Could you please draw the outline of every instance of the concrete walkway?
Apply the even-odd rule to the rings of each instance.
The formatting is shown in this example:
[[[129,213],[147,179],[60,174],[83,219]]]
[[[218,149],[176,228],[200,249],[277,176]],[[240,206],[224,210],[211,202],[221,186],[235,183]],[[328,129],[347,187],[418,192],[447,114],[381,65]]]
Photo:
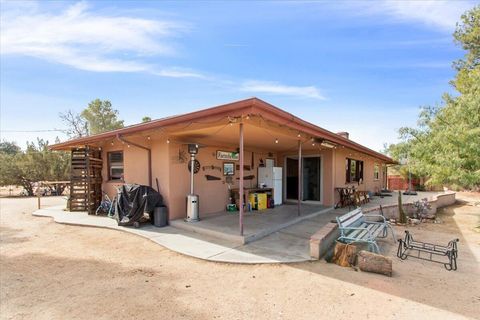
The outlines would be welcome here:
[[[310,260],[309,245],[310,236],[336,216],[336,212],[332,210],[273,233],[259,240],[243,245],[230,241],[196,233],[191,231],[178,229],[170,226],[159,228],[149,224],[145,224],[138,228],[118,226],[115,220],[104,216],[92,216],[82,212],[69,212],[63,210],[65,206],[56,206],[34,211],[33,216],[49,217],[53,218],[55,222],[72,225],[105,228],[131,233],[148,239],[175,252],[202,259],[211,261],[248,264],[269,263],[286,263],[306,261]]]

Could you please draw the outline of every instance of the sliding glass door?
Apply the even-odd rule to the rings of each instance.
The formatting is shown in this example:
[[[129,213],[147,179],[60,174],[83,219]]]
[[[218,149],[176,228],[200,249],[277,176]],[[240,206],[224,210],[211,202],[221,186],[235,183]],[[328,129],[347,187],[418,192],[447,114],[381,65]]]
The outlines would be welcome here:
[[[322,170],[321,157],[317,156],[306,156],[302,158],[302,174],[303,178],[302,185],[302,195],[301,197],[302,201],[311,201],[320,202],[322,201],[321,192],[321,178]],[[298,157],[287,157],[286,160],[286,196],[287,200],[298,200]]]

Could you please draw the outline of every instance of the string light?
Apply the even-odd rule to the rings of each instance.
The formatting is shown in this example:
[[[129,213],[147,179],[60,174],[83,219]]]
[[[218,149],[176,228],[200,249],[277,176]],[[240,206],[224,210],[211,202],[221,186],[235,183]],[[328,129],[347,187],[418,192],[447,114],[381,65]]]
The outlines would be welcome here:
[[[112,141],[111,143],[112,147],[114,145],[114,141]]]
[[[130,146],[131,145],[127,144],[127,147],[130,148]]]
[[[151,137],[149,136],[147,136],[147,140],[151,140]]]
[[[170,144],[170,139],[167,139],[166,143],[167,141],[167,144]]]
[[[276,144],[280,143],[279,142],[278,138],[276,138],[275,141]]]

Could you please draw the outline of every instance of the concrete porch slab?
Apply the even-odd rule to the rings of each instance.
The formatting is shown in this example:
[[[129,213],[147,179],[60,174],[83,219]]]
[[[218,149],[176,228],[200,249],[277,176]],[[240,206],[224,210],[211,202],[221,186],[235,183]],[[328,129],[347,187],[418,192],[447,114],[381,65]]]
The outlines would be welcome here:
[[[258,240],[278,231],[333,210],[334,208],[317,205],[312,205],[302,204],[301,209],[301,215],[297,216],[297,206],[285,204],[274,208],[261,211],[254,211],[245,213],[244,218],[244,232],[243,236],[239,234],[239,219],[238,212],[222,212],[208,216],[197,222],[187,222],[182,219],[172,220],[169,224],[176,228],[222,239],[234,242],[240,245],[249,243]]]

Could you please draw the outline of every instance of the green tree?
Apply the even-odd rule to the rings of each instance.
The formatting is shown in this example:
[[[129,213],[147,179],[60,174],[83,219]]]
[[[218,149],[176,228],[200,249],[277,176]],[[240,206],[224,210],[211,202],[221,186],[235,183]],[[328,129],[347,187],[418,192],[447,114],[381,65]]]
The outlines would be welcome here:
[[[454,66],[458,72],[452,83],[459,93],[457,97],[444,93],[441,105],[422,107],[416,128],[407,127],[401,128],[399,132],[403,142],[389,146],[388,153],[396,159],[400,159],[408,155],[411,169],[414,174],[429,177],[428,183],[434,185],[447,185],[457,188],[480,189],[480,46],[480,5],[462,15],[462,22],[458,24],[454,36],[456,43],[460,44],[467,51],[465,57],[455,62]]]
[[[40,181],[50,181],[69,180],[70,162],[69,155],[64,152],[56,152],[48,149],[48,141],[41,139],[37,139],[37,143],[27,143],[27,148],[24,152],[20,150],[18,153],[9,153],[0,150],[0,185],[22,185],[29,195],[33,195],[33,183]]]
[[[142,121],[143,123],[148,122],[149,122],[153,119],[152,118],[148,116],[144,116],[142,119]]]
[[[96,134],[104,132],[121,128],[124,126],[124,121],[118,119],[118,111],[113,108],[111,102],[107,100],[103,101],[99,99],[96,99],[89,103],[87,108],[81,112],[80,116],[87,122],[90,135],[91,134]]]
[[[19,146],[14,142],[2,141],[4,142],[0,142],[0,153],[14,155],[20,152],[21,150]]]

